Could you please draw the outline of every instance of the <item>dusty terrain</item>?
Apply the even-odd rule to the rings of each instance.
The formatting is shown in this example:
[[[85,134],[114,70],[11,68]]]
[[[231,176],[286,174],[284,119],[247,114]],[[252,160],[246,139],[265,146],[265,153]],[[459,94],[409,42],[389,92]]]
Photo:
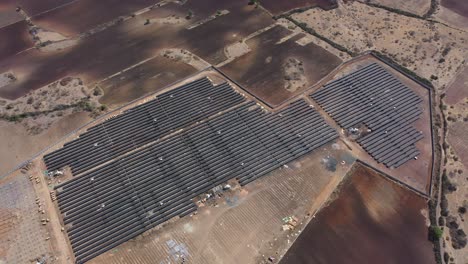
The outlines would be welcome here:
[[[444,87],[453,79],[468,53],[468,34],[463,31],[451,28],[439,23],[435,23],[394,13],[378,8],[374,8],[358,2],[341,3],[338,8],[330,11],[325,11],[318,9],[311,9],[305,12],[293,15],[294,19],[304,23],[321,35],[345,47],[350,51],[359,53],[368,50],[377,50],[392,58],[400,64],[414,71],[419,75],[432,81],[436,87]]]
[[[375,172],[357,163],[344,181],[336,194],[336,199],[331,202],[312,219],[306,228],[284,257],[280,263],[284,264],[341,263],[435,263],[431,244],[427,239],[427,212],[425,199],[406,189],[394,184]]]

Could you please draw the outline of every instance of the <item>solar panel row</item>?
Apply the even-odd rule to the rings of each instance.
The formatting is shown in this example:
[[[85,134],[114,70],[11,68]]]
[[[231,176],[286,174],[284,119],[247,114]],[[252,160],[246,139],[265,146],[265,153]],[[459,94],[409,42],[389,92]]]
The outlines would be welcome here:
[[[122,114],[91,128],[77,139],[67,143],[60,149],[45,156],[44,159],[47,167],[50,171],[59,169],[67,165],[71,167],[73,174],[77,175],[98,165],[113,159],[133,149],[140,147],[173,131],[179,129],[208,117],[214,114],[227,109],[245,101],[244,97],[236,92],[226,82],[214,87],[208,78],[203,78],[160,95],[155,99],[131,109]]]
[[[369,128],[371,132],[356,140],[373,158],[389,167],[399,167],[407,161],[417,156],[419,153],[414,144],[424,136],[410,125],[419,118],[421,114],[420,104],[423,100],[387,71],[376,63],[372,63],[350,74],[329,83],[319,90],[310,95],[340,126],[346,129],[355,128],[363,124]]]
[[[129,154],[84,174],[60,185],[57,195],[60,209],[64,215],[64,224],[71,224],[68,234],[78,263],[84,262],[162,223],[175,216],[184,216],[197,209],[191,199],[230,179],[237,178],[242,186],[271,171],[323,145],[337,137],[336,131],[326,124],[320,115],[302,100],[293,103],[285,109],[275,114],[266,112],[252,102],[241,105],[223,114],[207,120],[183,132]]]

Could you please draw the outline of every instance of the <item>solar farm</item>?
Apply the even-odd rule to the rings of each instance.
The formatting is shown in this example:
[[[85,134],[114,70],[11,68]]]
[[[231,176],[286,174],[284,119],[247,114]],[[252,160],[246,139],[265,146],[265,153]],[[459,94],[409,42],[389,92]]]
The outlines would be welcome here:
[[[380,66],[374,63],[323,86],[324,88],[310,95],[343,129],[349,130],[364,124],[370,132],[356,140],[373,158],[389,167],[396,168],[419,155],[420,151],[416,149],[415,143],[423,137],[422,132],[416,130],[411,124],[421,116],[421,105],[422,99]]]
[[[346,264],[350,263],[457,264],[467,259],[467,168],[465,136],[468,122],[467,65],[468,53],[462,0],[357,1],[317,0],[156,0],[43,0],[8,0],[0,3],[0,199],[0,263],[51,264]]]
[[[58,203],[65,225],[71,225],[67,231],[77,262],[82,263],[176,216],[183,217],[196,211],[194,198],[227,181],[235,178],[242,186],[304,155],[337,138],[337,134],[310,105],[303,100],[296,100],[275,113],[269,113],[254,102],[246,100],[226,83],[215,86],[205,77],[158,95],[155,99],[131,109],[96,126],[90,128],[77,139],[66,144],[60,149],[43,157],[50,172],[70,165],[76,178],[56,186]],[[181,132],[165,137],[172,131],[188,127]]]
[[[275,109],[270,109],[240,91],[238,87],[227,80],[214,83],[208,76],[202,76],[153,96],[143,102],[88,128],[76,138],[44,156],[43,160],[49,172],[54,172],[69,168],[72,177],[66,181],[55,185],[57,204],[76,263],[85,263],[138,236],[175,218],[185,218],[196,214],[199,209],[197,202],[205,194],[234,180],[242,188],[316,151],[323,152],[323,147],[340,139],[350,140],[349,134],[340,132],[364,127],[365,131],[357,138],[352,139],[376,162],[384,165],[391,171],[417,158],[420,152],[415,144],[426,135],[414,128],[414,123],[421,118],[423,99],[414,92],[385,68],[374,61],[326,83],[314,92],[292,100]],[[328,115],[337,127],[328,120]]]

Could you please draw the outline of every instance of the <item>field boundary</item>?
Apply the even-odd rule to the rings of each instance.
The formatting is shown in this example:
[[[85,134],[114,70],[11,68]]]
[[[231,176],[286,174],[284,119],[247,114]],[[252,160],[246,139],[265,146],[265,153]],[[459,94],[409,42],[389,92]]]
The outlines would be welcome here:
[[[211,68],[220,74],[229,81],[233,83],[240,88],[240,89],[254,98],[258,101],[272,110],[276,108],[278,107],[274,107],[263,100],[246,89],[239,83],[236,81],[232,79],[228,75],[218,68],[214,66],[211,66]]]
[[[367,163],[366,162],[359,159],[357,159],[356,162],[363,166],[376,172],[394,183],[398,184],[398,185],[407,189],[426,199],[426,200],[430,200],[431,199],[429,195],[399,180],[380,170]]]

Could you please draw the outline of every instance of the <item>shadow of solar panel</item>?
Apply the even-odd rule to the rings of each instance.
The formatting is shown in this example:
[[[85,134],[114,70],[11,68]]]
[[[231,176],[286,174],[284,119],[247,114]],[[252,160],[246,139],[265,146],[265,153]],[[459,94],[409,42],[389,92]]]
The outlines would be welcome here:
[[[414,144],[424,136],[410,125],[419,118],[421,114],[420,104],[423,100],[391,74],[375,62],[356,71],[329,83],[319,90],[310,95],[342,128],[349,129],[364,124],[372,131],[357,141],[375,160],[389,167],[399,167],[407,161],[420,155]]]
[[[64,223],[71,226],[67,231],[78,263],[82,263],[175,216],[184,216],[196,210],[192,199],[229,180],[235,178],[244,185],[291,161],[300,157],[333,140],[338,136],[335,130],[328,126],[318,113],[303,100],[293,103],[287,108],[275,114],[266,112],[252,102],[245,103],[227,112],[198,124],[188,130],[143,148],[93,170],[87,172],[59,186],[57,195],[59,207],[64,216]]]
[[[227,109],[245,101],[243,97],[232,89],[229,84],[224,83],[214,87],[208,78],[203,78],[157,96],[155,99],[128,110],[124,113],[91,128],[77,139],[65,144],[63,148],[44,156],[44,160],[49,171],[56,170],[68,165],[72,168],[72,173],[76,175],[117,157],[133,149],[137,148],[168,134],[172,131],[182,128],[216,113]]]

